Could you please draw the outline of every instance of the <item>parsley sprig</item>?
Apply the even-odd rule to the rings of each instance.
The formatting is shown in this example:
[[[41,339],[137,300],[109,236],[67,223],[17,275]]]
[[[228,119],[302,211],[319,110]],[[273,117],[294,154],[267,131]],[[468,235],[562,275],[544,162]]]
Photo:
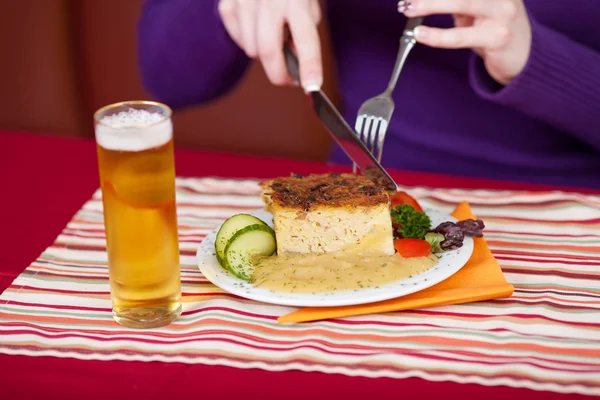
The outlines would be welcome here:
[[[423,239],[431,227],[431,222],[429,217],[425,213],[417,211],[413,206],[406,204],[402,204],[392,208],[391,213],[394,229],[394,236],[397,238],[408,238]]]

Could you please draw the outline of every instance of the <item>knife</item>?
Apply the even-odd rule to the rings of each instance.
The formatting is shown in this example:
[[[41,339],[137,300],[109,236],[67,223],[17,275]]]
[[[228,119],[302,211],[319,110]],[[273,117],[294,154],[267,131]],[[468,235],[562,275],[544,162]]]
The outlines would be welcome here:
[[[325,126],[332,137],[348,156],[360,169],[362,173],[374,183],[391,191],[397,191],[397,184],[368,150],[364,144],[358,137],[354,131],[347,123],[323,91],[321,90],[307,93],[311,101],[312,108]],[[292,77],[299,81],[299,64],[296,56],[286,42],[284,45],[284,53],[286,64],[288,71]]]

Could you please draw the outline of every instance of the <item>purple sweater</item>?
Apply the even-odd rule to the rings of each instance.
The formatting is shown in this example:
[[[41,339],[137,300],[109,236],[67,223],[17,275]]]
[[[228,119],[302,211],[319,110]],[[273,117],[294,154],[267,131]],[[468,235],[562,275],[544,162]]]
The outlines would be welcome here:
[[[600,188],[600,7],[597,0],[560,1],[556,0],[525,0],[532,24],[533,40],[530,58],[523,72],[505,87],[496,84],[486,72],[481,59],[469,50],[443,50],[417,45],[409,56],[394,94],[396,109],[389,128],[382,162],[384,166],[411,170],[572,186]],[[157,99],[177,108],[203,103],[221,95],[236,84],[243,75],[250,61],[228,36],[216,11],[217,0],[146,0],[139,25],[139,54],[143,80],[148,89]],[[405,18],[396,11],[396,0],[328,0],[325,12],[333,42],[344,116],[353,126],[360,103],[385,89],[394,63]],[[426,17],[425,25],[451,27],[451,16]],[[350,162],[341,150],[334,146],[331,156],[333,161]]]

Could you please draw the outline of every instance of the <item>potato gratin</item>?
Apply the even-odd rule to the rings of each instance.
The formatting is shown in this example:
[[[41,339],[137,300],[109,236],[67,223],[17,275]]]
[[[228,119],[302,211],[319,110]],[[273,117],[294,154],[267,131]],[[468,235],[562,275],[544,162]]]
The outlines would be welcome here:
[[[262,196],[266,205],[266,211],[272,212],[277,244],[278,254],[295,253],[330,253],[348,250],[355,252],[390,255],[394,254],[392,224],[389,206],[389,196],[383,188],[376,186],[366,177],[347,174],[323,174],[304,177],[294,176],[279,178],[261,183],[263,190]]]

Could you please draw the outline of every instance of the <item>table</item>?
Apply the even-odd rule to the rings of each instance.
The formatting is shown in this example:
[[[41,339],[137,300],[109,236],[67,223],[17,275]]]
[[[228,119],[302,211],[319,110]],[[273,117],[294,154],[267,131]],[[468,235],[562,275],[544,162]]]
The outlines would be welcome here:
[[[400,380],[385,378],[374,379],[330,374],[289,371],[277,373],[253,369],[245,370],[226,367],[172,363],[154,363],[115,361],[84,361],[66,358],[13,356],[0,355],[0,398],[25,398],[63,399],[72,398],[130,398],[159,399],[178,396],[198,398],[252,398],[257,394],[263,399],[347,398],[427,397],[443,395],[449,398],[472,398],[502,399],[510,398],[547,399],[574,398],[578,396],[503,387],[487,387],[478,385],[427,381],[414,378]],[[0,244],[0,292],[4,290],[54,239],[71,217],[92,194],[98,186],[95,146],[92,140],[55,137],[37,134],[0,131],[0,176],[3,190],[0,199]],[[177,149],[176,154],[176,167],[178,176],[208,176],[266,178],[293,172],[307,174],[311,172],[348,171],[348,167],[311,162],[263,158]],[[411,186],[511,189],[549,189],[543,186],[409,172],[390,171],[399,184]],[[582,189],[577,191],[591,193],[595,191]]]

